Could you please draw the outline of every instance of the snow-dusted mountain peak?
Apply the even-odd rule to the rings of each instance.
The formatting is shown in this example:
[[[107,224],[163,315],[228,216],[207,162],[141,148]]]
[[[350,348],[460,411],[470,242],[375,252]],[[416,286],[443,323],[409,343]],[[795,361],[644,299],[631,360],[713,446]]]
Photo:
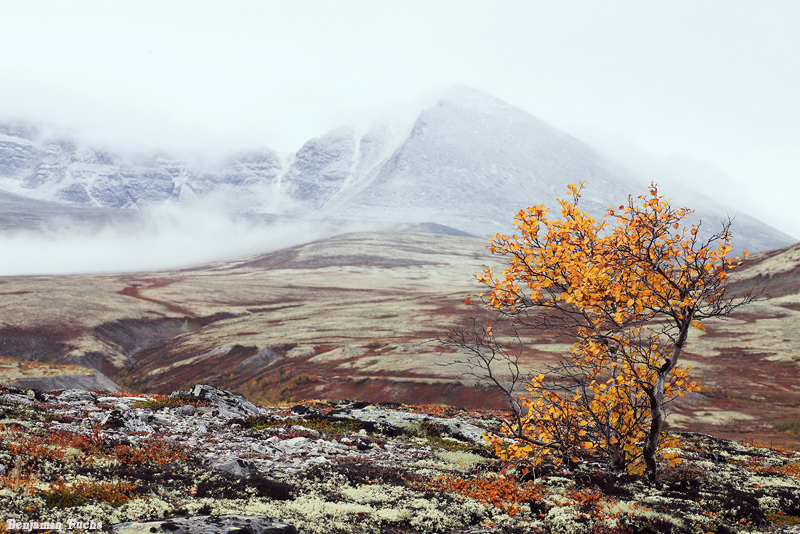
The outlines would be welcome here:
[[[512,110],[521,111],[510,104],[493,96],[465,85],[456,85],[446,92],[440,99],[438,105],[439,107],[448,106],[468,108],[481,112],[488,113],[495,112],[499,110]]]
[[[49,140],[26,125],[0,125],[0,190],[42,200],[88,206],[135,209],[162,202],[190,203],[220,199],[228,209],[305,217],[357,218],[408,223],[436,223],[477,235],[490,235],[511,230],[514,216],[520,209],[537,204],[556,205],[556,199],[565,195],[568,184],[583,181],[589,185],[581,202],[592,215],[601,216],[608,206],[644,191],[648,181],[632,176],[611,164],[589,146],[515,106],[469,87],[457,86],[442,96],[438,105],[422,110],[411,126],[381,120],[362,133],[344,125],[306,142],[295,154],[280,154],[266,147],[230,155],[213,164],[152,154],[132,162],[90,147],[81,149],[67,140]],[[790,237],[739,213],[737,223],[742,240],[736,246],[754,251],[780,247],[794,242]],[[709,203],[696,206],[696,217],[714,223],[734,211]]]

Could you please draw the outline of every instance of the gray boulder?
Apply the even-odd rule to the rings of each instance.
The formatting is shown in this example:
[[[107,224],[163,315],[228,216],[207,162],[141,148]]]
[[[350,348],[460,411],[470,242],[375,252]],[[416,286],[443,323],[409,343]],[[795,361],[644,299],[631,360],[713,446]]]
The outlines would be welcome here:
[[[114,409],[101,419],[101,425],[108,425],[119,429],[123,429],[128,432],[145,432],[150,433],[155,432],[153,428],[137,416],[128,412]]]
[[[61,403],[73,403],[78,404],[83,403],[96,404],[98,396],[94,392],[81,389],[69,389],[62,392],[58,398]]]
[[[215,406],[219,408],[219,414],[229,418],[242,417],[246,417],[259,414],[258,408],[246,399],[244,395],[219,389],[212,386],[199,384],[194,386],[187,392],[180,391],[174,392],[169,396],[184,395],[189,395],[199,399],[207,400]]]
[[[191,416],[195,414],[196,410],[193,405],[184,405],[176,408],[174,411],[177,415],[186,416]]]
[[[408,430],[425,423],[433,424],[441,430],[443,434],[471,444],[480,447],[486,443],[484,437],[486,430],[460,419],[454,419],[392,410],[376,409],[345,409],[335,411],[331,414],[338,418],[364,422],[369,422]]]
[[[240,459],[236,459],[231,461],[216,463],[212,464],[212,467],[219,470],[241,476],[259,473],[257,467],[251,462]]]

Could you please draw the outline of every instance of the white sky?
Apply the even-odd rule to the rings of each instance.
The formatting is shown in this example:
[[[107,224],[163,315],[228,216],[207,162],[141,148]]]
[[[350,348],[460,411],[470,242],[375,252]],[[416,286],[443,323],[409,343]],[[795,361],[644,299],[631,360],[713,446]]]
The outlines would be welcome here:
[[[344,122],[362,126],[389,113],[409,118],[453,84],[465,84],[497,96],[657,177],[676,172],[697,188],[800,238],[800,36],[800,1],[555,1],[301,1],[181,1],[49,2],[0,0],[0,119],[32,119],[71,129],[88,140],[121,150],[140,150],[154,147],[210,152],[263,145],[282,151],[295,151],[304,141]]]

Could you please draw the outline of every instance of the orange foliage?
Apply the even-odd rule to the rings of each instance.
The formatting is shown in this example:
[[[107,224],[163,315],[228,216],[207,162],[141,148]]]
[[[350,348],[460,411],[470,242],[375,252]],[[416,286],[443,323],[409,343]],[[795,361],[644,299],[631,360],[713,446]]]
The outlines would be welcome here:
[[[505,269],[497,274],[490,266],[475,276],[490,290],[483,302],[518,324],[565,333],[577,340],[568,359],[556,369],[560,383],[542,373],[532,380],[520,402],[523,416],[502,435],[488,438],[504,461],[560,462],[579,457],[609,458],[615,467],[641,474],[646,464],[654,477],[655,452],[678,445],[676,440],[661,432],[664,405],[700,387],[688,378],[689,369],[676,365],[690,327],[702,329],[701,319],[728,314],[733,308],[752,299],[736,304],[726,297],[724,284],[729,271],[742,261],[730,258],[730,221],[706,242],[698,241],[698,226],[684,227],[684,220],[693,210],[672,208],[652,185],[648,195],[606,212],[616,223],[612,229],[606,219],[598,221],[577,207],[583,184],[569,186],[572,202],[560,200],[561,218],[549,219],[544,205],[521,210],[514,221],[520,235],[494,237],[490,244],[491,252],[504,257]],[[491,322],[483,331],[489,339],[495,334]],[[672,463],[680,461],[668,452],[663,456]],[[538,314],[527,314],[528,309],[538,309]]]
[[[108,458],[131,464],[156,463],[160,465],[186,459],[187,455],[181,448],[158,439],[152,438],[145,440],[138,446],[123,444],[110,444],[103,441],[97,433],[91,436],[71,432],[57,431],[47,433],[43,436],[7,429],[0,425],[0,438],[7,443],[8,452],[17,457],[26,457],[33,461],[45,460],[88,465],[100,458]]]
[[[577,507],[580,512],[577,517],[580,519],[605,520],[622,518],[632,516],[631,511],[624,512],[614,509],[618,501],[610,497],[605,495],[599,490],[578,490],[567,488],[560,493],[566,498],[565,505],[573,505]],[[629,508],[645,511],[650,511],[650,508],[636,503],[630,503]]]
[[[132,447],[128,445],[115,445],[107,454],[112,457],[125,464],[133,464],[156,463],[160,465],[164,465],[175,461],[188,459],[188,455],[181,449],[173,445],[163,441],[154,439],[150,439],[141,443],[140,447]]]
[[[440,476],[436,479],[423,484],[417,483],[411,485],[417,489],[423,489],[450,492],[475,499],[481,502],[490,504],[511,516],[519,513],[518,504],[534,500],[540,500],[545,493],[543,489],[530,483],[523,483],[511,478],[484,478],[462,479],[452,476]]]
[[[798,456],[798,451],[789,447],[775,444],[765,443],[761,443],[749,441],[744,441],[743,444],[744,446],[754,448],[765,448],[773,451],[784,457],[789,458],[794,458]]]
[[[755,472],[770,473],[777,473],[798,478],[800,478],[800,463],[796,462],[792,462],[779,466],[772,466],[755,469]]]
[[[114,483],[98,482],[80,482],[69,485],[60,480],[52,483],[50,489],[40,492],[49,507],[67,508],[81,505],[89,501],[104,501],[117,508],[135,498],[131,493],[137,486],[118,481]]]

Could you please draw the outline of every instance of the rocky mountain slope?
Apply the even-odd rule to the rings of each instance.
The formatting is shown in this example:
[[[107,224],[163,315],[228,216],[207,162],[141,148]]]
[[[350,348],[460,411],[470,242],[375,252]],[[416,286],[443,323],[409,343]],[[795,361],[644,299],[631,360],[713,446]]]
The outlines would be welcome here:
[[[16,387],[38,389],[47,391],[76,388],[114,392],[120,391],[119,387],[98,371],[77,365],[59,365],[12,358],[6,358],[0,357],[0,382]]]
[[[146,155],[138,159],[127,160],[106,152],[80,146],[70,139],[39,139],[40,132],[34,127],[22,123],[0,126],[0,177],[4,190],[37,199],[68,204],[117,208],[141,208],[156,202],[190,200],[227,186],[248,188],[272,184],[284,165],[279,155],[267,149],[252,153],[233,155],[217,168],[198,168],[190,163],[159,154]]]
[[[21,195],[0,191],[0,229],[6,232],[13,232],[21,230],[49,230],[60,228],[66,223],[77,229],[93,230],[97,228],[111,225],[130,227],[138,223],[141,219],[141,212],[134,210],[119,210],[99,207],[66,205],[55,202],[34,199]]]
[[[703,434],[681,433],[678,466],[661,465],[657,483],[609,471],[603,464],[579,464],[567,471],[544,467],[527,476],[503,466],[484,445],[483,434],[496,430],[503,413],[460,410],[445,406],[376,405],[365,402],[307,402],[291,406],[255,406],[242,397],[208,386],[199,385],[169,396],[135,396],[78,390],[48,393],[0,387],[0,513],[8,531],[98,531],[126,533],[203,533],[238,532],[281,534],[420,533],[480,534],[497,533],[624,533],[656,534],[798,532],[800,521],[800,453],[781,448],[725,441]]]
[[[342,126],[307,142],[295,154],[279,154],[269,149],[233,154],[213,164],[179,159],[161,153],[124,158],[105,151],[77,145],[74,141],[41,136],[34,128],[24,125],[0,125],[0,190],[40,200],[76,206],[134,209],[165,202],[192,204],[201,199],[234,211],[318,218],[357,218],[383,224],[387,221],[410,223],[437,223],[482,237],[511,230],[514,214],[530,205],[557,206],[556,198],[565,196],[567,183],[588,182],[584,205],[593,215],[600,215],[611,205],[645,192],[646,183],[613,166],[592,148],[519,109],[487,95],[462,86],[445,95],[436,107],[423,110],[411,128],[381,121],[363,133]],[[795,242],[792,238],[742,213],[704,199],[693,219],[714,227],[728,215],[737,216],[736,248],[753,252],[774,249]],[[682,197],[665,192],[680,204]],[[36,205],[27,206],[35,214]]]

